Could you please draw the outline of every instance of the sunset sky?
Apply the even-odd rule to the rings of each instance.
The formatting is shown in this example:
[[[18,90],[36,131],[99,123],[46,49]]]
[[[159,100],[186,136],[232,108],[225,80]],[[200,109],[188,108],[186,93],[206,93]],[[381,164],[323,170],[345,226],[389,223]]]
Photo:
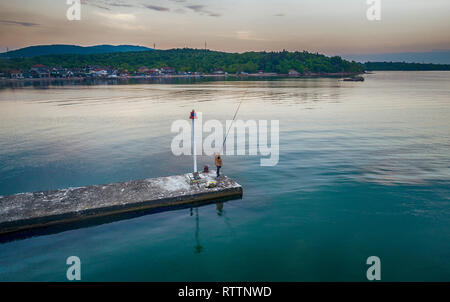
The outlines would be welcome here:
[[[367,0],[168,0],[111,0],[82,0],[81,21],[70,21],[65,17],[68,6],[65,0],[0,0],[0,51],[42,44],[73,44],[85,46],[103,44],[127,44],[140,45],[162,49],[185,47],[203,48],[206,40],[209,49],[237,52],[267,50],[305,50],[329,54],[367,53],[444,50],[450,48],[450,0],[381,0],[381,21],[370,21],[366,19]]]

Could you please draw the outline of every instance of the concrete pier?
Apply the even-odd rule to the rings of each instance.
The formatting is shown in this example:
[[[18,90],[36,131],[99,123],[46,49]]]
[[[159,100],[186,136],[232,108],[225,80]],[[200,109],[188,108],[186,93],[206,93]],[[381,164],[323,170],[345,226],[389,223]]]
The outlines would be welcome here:
[[[192,182],[188,174],[115,183],[103,185],[97,185],[31,193],[23,193],[6,196],[0,196],[0,236],[9,235],[16,232],[62,224],[69,224],[84,220],[151,209],[168,208],[205,202],[221,199],[242,198],[242,186],[231,179],[223,175],[216,180],[215,173],[210,172],[209,174],[200,173],[201,180]],[[216,181],[216,186],[211,188],[205,186],[210,179]]]

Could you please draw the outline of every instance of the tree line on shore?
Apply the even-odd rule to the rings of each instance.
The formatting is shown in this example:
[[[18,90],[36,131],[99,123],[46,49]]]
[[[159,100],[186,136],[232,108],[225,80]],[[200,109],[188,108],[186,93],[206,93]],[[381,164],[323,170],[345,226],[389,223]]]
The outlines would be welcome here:
[[[450,64],[435,64],[417,63],[395,62],[368,62],[363,64],[367,71],[397,71],[395,70],[402,71],[430,71],[434,70],[439,71],[446,71],[450,70]]]
[[[260,72],[269,73],[286,74],[293,70],[303,75],[311,74],[354,73],[361,73],[365,71],[390,70],[450,70],[450,64],[431,64],[396,62],[373,62],[361,63],[345,60],[338,56],[329,57],[321,54],[303,51],[290,52],[286,51],[276,52],[258,52],[230,53],[217,51],[183,48],[185,49],[156,50],[133,52],[124,52],[93,54],[60,54],[21,58],[0,58],[0,71],[17,70],[28,70],[36,64],[41,64],[49,67],[84,68],[91,66],[108,67],[133,73],[143,66],[151,68],[171,67],[180,72],[188,72],[212,73],[218,70],[230,73],[239,73],[243,72],[252,73]]]
[[[314,73],[359,73],[364,71],[364,67],[359,63],[347,61],[338,56],[330,57],[317,53],[284,51],[278,52],[259,52],[231,53],[207,50],[191,49],[172,49],[170,50],[155,50],[138,52],[109,53],[84,55],[78,54],[68,54],[50,55],[27,58],[0,59],[0,70],[16,69],[23,70],[28,70],[34,65],[39,64],[50,66],[61,66],[67,68],[80,68],[88,66],[97,66],[108,67],[133,72],[143,66],[152,68],[171,67],[178,71],[185,71],[209,73],[219,70],[230,73],[246,72],[251,73],[260,72],[286,74],[292,69],[301,74]]]

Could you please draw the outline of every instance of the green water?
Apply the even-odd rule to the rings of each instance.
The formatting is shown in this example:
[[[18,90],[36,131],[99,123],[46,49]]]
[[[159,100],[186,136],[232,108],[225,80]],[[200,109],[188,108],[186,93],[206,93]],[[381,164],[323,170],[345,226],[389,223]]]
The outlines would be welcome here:
[[[365,82],[343,82],[337,79],[282,79],[271,81],[226,81],[185,84],[140,84],[136,85],[32,87],[0,90],[0,195],[185,173],[191,170],[191,158],[172,156],[170,144],[175,134],[170,132],[171,121],[187,118],[191,108],[203,112],[203,118],[224,121],[232,117],[239,100],[244,99],[238,118],[245,120],[280,120],[280,160],[276,167],[261,167],[258,156],[225,156],[223,172],[244,186],[244,199],[225,202],[221,211],[213,204],[197,208],[172,211],[0,244],[0,280],[66,281],[66,257],[74,255],[82,259],[82,281],[366,281],[367,257],[375,255],[381,259],[381,276],[383,281],[450,281],[450,72],[378,72],[367,76]],[[198,164],[212,164],[212,158],[201,157]]]

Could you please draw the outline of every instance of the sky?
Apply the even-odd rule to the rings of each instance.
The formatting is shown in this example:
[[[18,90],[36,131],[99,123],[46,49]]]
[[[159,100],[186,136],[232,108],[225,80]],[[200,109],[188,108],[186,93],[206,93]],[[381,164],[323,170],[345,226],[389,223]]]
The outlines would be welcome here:
[[[0,51],[10,50],[32,45],[51,44],[72,44],[85,46],[103,44],[133,44],[163,49],[187,47],[204,49],[206,40],[208,49],[235,52],[253,51],[304,50],[332,55],[404,52],[419,52],[450,49],[450,0],[381,0],[381,20],[369,21],[365,13],[370,6],[363,0],[138,0],[81,0],[81,20],[69,21],[65,15],[69,6],[65,0],[0,0]]]

